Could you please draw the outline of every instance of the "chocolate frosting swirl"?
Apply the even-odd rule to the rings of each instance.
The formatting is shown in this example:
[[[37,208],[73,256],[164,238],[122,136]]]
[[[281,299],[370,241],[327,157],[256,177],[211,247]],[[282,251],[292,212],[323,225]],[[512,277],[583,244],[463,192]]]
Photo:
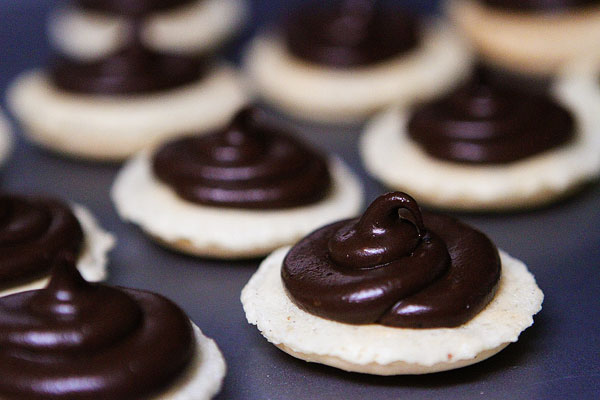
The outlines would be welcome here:
[[[142,398],[169,385],[187,365],[194,352],[194,337],[190,322],[184,313],[174,304],[161,296],[138,290],[117,288],[85,282],[75,267],[73,257],[67,252],[58,257],[50,283],[45,289],[19,293],[0,299],[0,394],[1,398],[54,399],[118,399],[122,400]]]
[[[105,12],[123,15],[134,15],[136,16],[158,11],[169,10],[198,0],[76,0],[76,3],[82,8],[100,12]]]
[[[600,5],[600,1],[596,0],[479,0],[487,5],[495,8],[513,11],[538,12],[562,12],[580,8],[591,7]]]
[[[211,134],[179,139],[166,144],[156,152],[153,158],[153,171],[158,179],[172,188],[181,198],[199,204],[250,209],[273,209],[299,206],[317,202],[326,196],[330,187],[330,177],[325,158],[294,138],[284,134],[262,121],[260,113],[255,108],[246,108],[239,112],[228,127]]]
[[[292,15],[285,25],[285,40],[289,53],[306,61],[331,67],[344,68],[363,66],[385,61],[415,48],[419,42],[419,29],[416,19],[399,10],[383,6],[372,0],[347,0],[325,5],[312,3],[302,8]]]
[[[290,250],[284,260],[281,274],[284,286],[291,300],[299,307],[312,314],[336,321],[353,324],[378,324],[395,327],[420,328],[455,327],[467,322],[486,306],[494,296],[500,277],[500,263],[497,249],[485,235],[449,217],[420,212],[416,201],[405,193],[398,192],[385,194],[374,201],[361,218],[336,222],[314,232],[302,240]]]
[[[429,154],[437,159],[466,163],[494,164],[514,162],[560,146],[573,139],[575,132],[575,122],[570,112],[546,95],[527,93],[493,84],[486,70],[478,70],[471,81],[441,99],[416,107],[408,123],[408,135]]]
[[[49,263],[59,252],[68,251],[78,255],[82,246],[84,235],[78,220],[73,214],[70,207],[55,199],[31,198],[5,194],[0,196],[0,287],[13,286],[21,282],[38,278],[49,271]]]

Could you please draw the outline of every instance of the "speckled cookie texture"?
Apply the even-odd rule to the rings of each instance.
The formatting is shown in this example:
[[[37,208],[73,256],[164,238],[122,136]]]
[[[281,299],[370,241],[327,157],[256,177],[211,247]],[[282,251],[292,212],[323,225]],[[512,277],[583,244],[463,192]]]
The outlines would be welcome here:
[[[495,354],[510,343],[518,340],[519,334],[533,323],[533,317],[541,308],[543,294],[524,264],[501,251],[502,274],[498,290],[494,298],[483,311],[468,322],[456,328],[417,329],[395,328],[378,325],[351,325],[333,321],[312,315],[298,308],[288,297],[281,279],[281,266],[289,247],[279,249],[267,257],[242,291],[241,298],[248,322],[255,325],[267,340],[289,354],[307,361],[321,363],[349,371],[380,375],[423,374],[458,368],[481,361]]]
[[[150,400],[206,400],[210,399],[220,391],[223,379],[226,373],[226,366],[224,358],[214,340],[207,338],[197,326],[192,323],[196,342],[196,353],[190,364],[184,373],[166,392],[150,398]]]
[[[60,153],[77,157],[109,161],[116,161],[124,159],[148,145],[172,137],[192,132],[206,132],[226,124],[234,113],[247,101],[244,85],[232,67],[220,65],[198,82],[151,95],[131,96],[98,96],[67,93],[55,87],[45,73],[39,70],[22,74],[9,89],[8,96],[9,105],[22,124],[26,135],[34,142]]]
[[[153,14],[148,17],[142,36],[147,45],[156,50],[174,53],[206,53],[216,49],[241,29],[248,13],[248,7],[245,0],[199,0],[174,9]],[[50,39],[62,52],[81,59],[93,59],[115,51],[123,44],[124,32],[126,25],[122,18],[95,12],[86,11],[72,7],[64,7],[55,11],[49,22]]]
[[[440,22],[432,22],[427,28],[421,45],[416,50],[375,66],[340,70],[307,63],[290,55],[281,39],[276,34],[264,34],[255,39],[250,46],[245,57],[245,69],[254,86],[255,91],[268,102],[290,114],[305,119],[334,123],[358,121],[392,103],[409,104],[434,97],[454,86],[468,74],[471,61],[471,51],[450,27]]]
[[[510,70],[528,74],[543,75],[555,74],[568,62],[591,53],[600,54],[600,6],[578,11],[540,15],[511,12],[496,10],[481,4],[475,0],[451,0],[446,3],[449,16],[472,42],[476,48],[487,61]]]
[[[408,137],[406,130],[408,111],[396,109],[389,110],[377,116],[368,124],[361,139],[360,150],[364,164],[369,173],[389,187],[411,193],[423,204],[444,209],[471,211],[506,211],[538,207],[552,202],[569,194],[600,174],[600,142],[596,124],[592,122],[597,113],[577,106],[576,102],[559,95],[560,101],[572,110],[578,119],[578,130],[576,138],[567,145],[518,161],[503,165],[475,166],[438,160],[428,155]]]
[[[116,240],[114,236],[101,228],[94,217],[89,210],[80,205],[74,204],[72,209],[80,224],[84,233],[84,238],[83,247],[77,263],[77,268],[85,279],[93,282],[105,280],[107,276],[107,253],[114,247]],[[10,294],[28,290],[41,289],[48,283],[49,277],[45,277],[26,284],[11,288],[0,290],[0,296],[5,296]]]
[[[158,181],[151,171],[150,152],[142,152],[127,162],[116,178],[111,194],[115,206],[122,219],[137,224],[147,233],[161,243],[183,252],[199,256],[230,259],[262,256],[283,245],[293,243],[319,226],[338,219],[352,217],[359,212],[362,202],[362,188],[360,182],[341,160],[333,157],[330,162],[330,170],[332,177],[332,189],[324,199],[314,204],[287,209],[273,210],[249,210],[204,206],[183,200],[168,186]]]
[[[9,123],[4,116],[0,110],[0,166],[2,166],[9,155],[12,149],[13,143],[12,135]]]

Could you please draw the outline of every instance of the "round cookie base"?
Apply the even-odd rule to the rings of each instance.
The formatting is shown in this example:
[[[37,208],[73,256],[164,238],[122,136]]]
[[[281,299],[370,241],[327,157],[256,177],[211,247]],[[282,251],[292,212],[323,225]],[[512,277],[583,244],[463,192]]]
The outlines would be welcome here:
[[[456,35],[450,27],[440,22],[435,22],[427,27],[420,48],[389,61],[372,66],[342,70],[307,63],[290,55],[279,37],[271,35],[262,35],[255,39],[247,50],[244,60],[244,68],[257,93],[269,103],[289,114],[303,119],[333,123],[352,123],[362,120],[371,114],[391,104],[410,104],[434,97],[450,89],[468,75],[472,59],[470,48]]]
[[[536,15],[498,10],[486,6],[474,0],[448,0],[446,6],[448,15],[470,40],[484,59],[491,64],[519,73],[542,76],[555,74],[569,61],[595,53],[596,57],[600,57],[600,48],[597,44],[600,40],[600,7],[594,7],[584,10],[561,14]]]
[[[521,332],[533,324],[533,317],[541,308],[543,295],[525,265],[501,251],[502,275],[496,296],[485,309],[467,323],[455,328],[417,329],[395,328],[378,325],[351,325],[325,319],[303,311],[292,302],[285,291],[280,274],[281,266],[289,247],[277,250],[267,257],[242,291],[241,298],[248,322],[257,326],[262,335],[270,342],[291,355],[307,361],[321,363],[348,371],[380,375],[425,374],[463,367],[483,360],[495,354],[512,342],[516,341]]]
[[[360,209],[363,197],[361,184],[345,164],[337,158],[332,158],[329,165],[332,178],[332,191],[322,200],[311,205],[279,210],[248,210],[205,206],[180,199],[173,190],[153,177],[149,152],[142,152],[127,163],[119,173],[112,188],[111,197],[120,216],[123,220],[135,223],[152,238],[166,247],[195,256],[226,259],[242,259],[263,256],[277,248],[296,241],[321,225],[339,219],[353,217]]]
[[[142,33],[142,38],[147,45],[155,50],[169,53],[190,54],[208,53],[220,47],[240,30],[249,12],[246,0],[198,0],[191,3],[174,9],[153,14],[146,20]],[[49,20],[49,32],[52,43],[64,53],[79,59],[95,59],[116,51],[125,43],[127,25],[123,19],[102,13],[87,11],[74,7],[64,7],[56,10]]]
[[[179,379],[167,389],[164,393],[151,397],[150,400],[207,400],[211,398],[220,391],[226,371],[226,365],[222,354],[214,341],[205,336],[199,328],[192,322],[196,343],[196,353],[187,369]]]
[[[374,118],[367,126],[360,142],[360,151],[363,162],[368,172],[389,187],[410,193],[422,204],[442,209],[464,211],[493,212],[514,211],[539,207],[556,201],[569,195],[600,174],[600,145],[594,137],[596,133],[583,122],[589,119],[581,115],[578,135],[573,142],[556,149],[519,161],[503,165],[472,165],[448,162],[431,157],[409,138],[406,130],[407,114],[397,109],[391,109]]]
[[[113,235],[103,230],[98,224],[91,212],[81,205],[74,204],[72,207],[73,212],[79,221],[84,233],[84,245],[77,263],[77,268],[86,280],[94,282],[105,280],[107,276],[107,254],[114,246],[116,241]],[[14,287],[0,289],[0,297],[9,295],[15,293],[31,290],[40,289],[46,286],[49,280],[48,276]]]
[[[145,147],[169,138],[192,132],[197,133],[207,132],[225,125],[233,115],[247,100],[244,85],[232,67],[220,65],[198,82],[164,92],[139,96],[97,96],[72,94],[60,90],[51,83],[47,75],[40,71],[28,72],[18,78],[9,89],[7,99],[12,110],[24,127],[25,133],[31,141],[63,155],[100,161],[120,161]]]

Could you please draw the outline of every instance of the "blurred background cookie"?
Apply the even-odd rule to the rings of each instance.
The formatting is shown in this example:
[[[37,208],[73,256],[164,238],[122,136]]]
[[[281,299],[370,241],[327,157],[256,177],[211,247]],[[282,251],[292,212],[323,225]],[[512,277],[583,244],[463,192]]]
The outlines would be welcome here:
[[[567,63],[582,56],[593,54],[600,57],[600,5],[594,0],[448,0],[447,9],[450,18],[473,44],[478,52],[487,62],[509,70],[532,75],[554,75]]]
[[[146,44],[143,35],[147,15],[164,8],[166,4],[142,1],[131,3],[108,3],[82,2],[92,8],[114,12],[122,17],[124,28],[120,34],[123,43],[107,53],[103,52],[82,59],[69,54],[57,54],[47,69],[40,69],[25,73],[16,79],[8,91],[8,104],[23,126],[28,137],[37,144],[66,155],[97,160],[114,161],[121,160],[154,142],[193,131],[198,133],[222,126],[246,100],[244,87],[233,68],[214,59],[214,54],[208,52],[182,52],[154,49]],[[83,43],[96,43],[95,39]]]
[[[250,44],[245,57],[245,69],[257,93],[268,103],[285,112],[303,119],[332,122],[355,122],[391,103],[411,104],[443,93],[462,79],[467,73],[471,58],[469,49],[448,25],[438,20],[421,19],[393,3],[365,0],[347,0],[326,3],[310,2],[294,11],[277,29],[262,33]]]
[[[494,80],[489,70],[483,67],[477,69],[469,82],[442,98],[411,109],[394,109],[377,116],[366,128],[361,141],[361,153],[366,169],[390,188],[409,191],[419,197],[422,203],[439,208],[469,211],[504,211],[532,208],[553,202],[580,188],[600,174],[600,147],[597,134],[598,126],[590,126],[591,111],[565,99],[560,93],[537,94],[527,91],[510,88]]]

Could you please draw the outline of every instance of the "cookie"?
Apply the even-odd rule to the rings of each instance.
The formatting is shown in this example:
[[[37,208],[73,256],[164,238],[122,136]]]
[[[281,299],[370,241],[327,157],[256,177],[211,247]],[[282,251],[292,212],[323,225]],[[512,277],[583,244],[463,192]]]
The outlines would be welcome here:
[[[206,135],[181,138],[163,144],[152,151],[144,151],[128,161],[117,176],[111,192],[112,199],[121,218],[138,225],[149,235],[167,246],[192,255],[229,259],[262,256],[282,245],[292,243],[321,224],[334,219],[350,216],[357,212],[362,203],[362,188],[358,179],[340,159],[334,156],[326,156],[266,120],[259,110],[249,107],[239,111],[227,127]]]
[[[458,368],[484,360],[516,341],[520,333],[534,322],[532,318],[541,308],[543,295],[524,264],[501,251],[482,233],[448,216],[422,212],[414,199],[405,193],[397,192],[379,196],[359,218],[339,221],[320,228],[306,236],[292,247],[280,248],[265,259],[242,291],[241,300],[249,323],[255,325],[267,340],[292,356],[350,371],[380,375],[423,374]]]
[[[144,24],[143,39],[153,49],[166,52],[202,54],[214,51],[241,29],[248,13],[248,8],[245,0],[197,0],[170,10],[164,10],[150,15]],[[85,59],[93,59],[116,51],[123,43],[126,26],[121,18],[107,14],[66,6],[55,11],[49,20],[49,32],[52,43],[63,52],[72,56]]]
[[[554,75],[562,69],[565,64],[579,57],[594,53],[600,56],[600,50],[597,44],[600,39],[600,9],[596,4],[578,8],[554,10],[550,12],[537,12],[497,8],[476,0],[449,0],[447,6],[447,11],[451,19],[472,42],[476,49],[487,62],[515,72],[534,75]],[[554,2],[547,2],[549,7],[554,6]]]
[[[490,357],[518,339],[519,334],[533,323],[532,315],[539,311],[543,296],[525,265],[505,253],[501,253],[503,273],[496,297],[479,315],[459,329],[446,328],[421,330],[371,325],[359,326],[340,323],[314,316],[302,310],[289,300],[282,284],[280,274],[282,262],[289,248],[285,247],[275,252],[264,261],[257,272],[244,288],[241,299],[249,323],[255,325],[268,340],[286,353],[309,362],[316,362],[349,371],[380,375],[419,374],[430,373],[458,368],[476,363]]]
[[[106,161],[120,161],[152,143],[192,131],[207,131],[224,125],[238,108],[247,101],[242,82],[231,67],[221,64],[202,79],[183,86],[146,95],[126,95],[114,96],[73,93],[57,88],[50,79],[47,73],[39,70],[25,73],[18,78],[9,89],[7,98],[10,108],[20,121],[28,138],[34,142],[59,153],[75,157]]]
[[[433,21],[423,29],[422,37],[418,45],[388,59],[365,65],[340,67],[330,67],[306,60],[291,54],[281,34],[262,34],[253,41],[246,53],[244,63],[246,72],[256,91],[265,101],[289,114],[305,119],[327,122],[356,122],[392,103],[409,104],[430,98],[450,89],[467,75],[471,61],[470,49],[454,32],[452,28],[438,21]]]
[[[8,349],[16,347],[31,350],[25,358],[22,351],[5,352],[1,355],[4,380],[0,378],[0,396],[45,397],[92,399],[100,397],[126,399],[140,398],[155,399],[201,400],[211,398],[219,391],[226,369],[224,359],[214,341],[208,339],[177,305],[157,294],[139,290],[87,283],[77,271],[71,254],[63,253],[56,258],[51,279],[45,288],[0,298],[0,331],[3,335],[2,347]],[[94,385],[87,384],[90,376],[94,376]]]
[[[348,371],[380,375],[423,374],[458,368],[484,360],[518,339],[519,334],[533,323],[532,317],[541,309],[543,295],[523,263],[498,250],[485,235],[447,216],[421,212],[413,198],[403,193],[389,193],[376,199],[360,218],[336,222],[318,229],[292,247],[279,248],[263,261],[241,293],[241,300],[249,323],[255,325],[267,340],[294,357],[335,367]]]
[[[419,198],[422,203],[438,208],[468,211],[507,211],[538,207],[555,201],[575,191],[600,173],[600,159],[597,135],[589,122],[594,114],[559,96],[554,98],[574,115],[573,138],[554,143],[547,150],[528,155],[518,153],[530,149],[533,139],[521,144],[528,136],[519,135],[513,144],[508,143],[503,154],[511,157],[519,155],[517,159],[494,159],[492,163],[478,163],[468,159],[469,153],[458,144],[451,143],[435,149],[429,149],[409,136],[409,122],[415,115],[414,111],[395,109],[389,110],[374,118],[366,127],[360,143],[361,156],[368,172],[390,188],[409,191]],[[563,122],[551,123],[550,118],[568,119],[572,117],[559,117],[559,110],[541,117],[543,132],[538,137],[552,136],[547,129],[554,129]],[[464,158],[458,161],[443,158],[448,149],[462,150]],[[475,132],[474,127],[485,122],[485,118],[465,126],[455,132]],[[497,131],[490,127],[488,131],[510,139],[516,137],[504,128]],[[528,135],[536,133],[528,122],[515,125],[519,129],[525,129]],[[510,118],[502,126],[514,122],[517,113],[502,113]],[[482,148],[471,154],[489,154],[489,150]],[[499,142],[490,141],[495,146]],[[507,96],[506,101],[512,103]]]
[[[181,199],[167,186],[156,179],[151,170],[151,155],[145,151],[128,161],[118,175],[111,191],[112,200],[121,218],[138,225],[153,238],[168,247],[189,254],[205,257],[230,259],[260,257],[285,244],[292,243],[317,226],[327,221],[352,215],[358,211],[362,202],[362,189],[358,179],[340,159],[331,158],[329,164],[333,180],[331,192],[321,201],[310,205],[278,210],[249,210],[198,205]]]

